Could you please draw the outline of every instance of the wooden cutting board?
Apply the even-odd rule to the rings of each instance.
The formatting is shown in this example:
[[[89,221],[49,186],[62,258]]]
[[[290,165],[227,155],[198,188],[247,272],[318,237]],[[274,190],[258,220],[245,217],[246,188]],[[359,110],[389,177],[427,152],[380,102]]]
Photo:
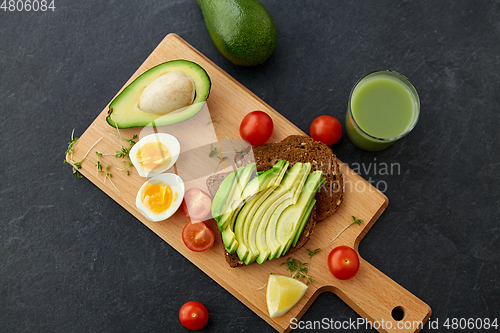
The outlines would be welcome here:
[[[287,258],[279,258],[260,265],[256,263],[244,267],[231,269],[225,261],[223,244],[218,231],[214,246],[206,252],[196,253],[186,248],[181,238],[181,232],[188,219],[179,211],[166,221],[154,223],[143,217],[135,207],[136,193],[145,180],[131,167],[129,175],[117,169],[126,167],[122,159],[114,157],[115,151],[128,146],[127,142],[118,138],[129,139],[135,134],[141,137],[155,131],[173,134],[180,141],[181,154],[176,164],[168,172],[175,172],[184,180],[186,188],[197,187],[206,190],[205,179],[215,172],[231,169],[228,157],[220,163],[220,156],[209,156],[210,150],[217,146],[230,155],[223,143],[227,139],[239,139],[238,125],[247,113],[254,110],[262,110],[271,115],[274,123],[274,133],[268,142],[279,141],[292,134],[306,135],[281,115],[175,34],[169,34],[158,46],[128,81],[122,89],[147,69],[166,61],[184,59],[198,63],[207,71],[212,83],[210,95],[206,105],[199,114],[187,121],[174,125],[155,128],[134,128],[118,131],[106,123],[107,105],[75,145],[73,157],[67,156],[68,162],[81,160],[88,151],[87,159],[82,162],[81,173],[159,236],[281,333],[289,331],[292,318],[300,319],[319,294],[328,291],[337,294],[363,318],[373,323],[379,332],[417,332],[418,328],[397,329],[398,325],[409,327],[412,322],[426,322],[432,313],[430,307],[360,257],[360,269],[355,278],[345,281],[335,279],[327,268],[327,257],[333,246],[348,245],[357,250],[359,243],[388,205],[388,198],[342,163],[340,168],[345,176],[345,191],[344,202],[335,214],[317,225],[309,242],[305,247],[310,249],[323,248],[310,262],[306,249],[299,249],[292,257],[311,264],[310,275],[318,281],[310,284],[305,296],[287,313],[280,318],[270,319],[266,304],[266,283],[270,273],[288,275],[285,266],[280,266]],[[361,226],[353,225],[340,236],[334,245],[327,246],[330,240],[351,221],[352,215],[365,221]],[[105,154],[98,159],[103,166],[109,165],[110,178],[98,172],[94,164],[96,160],[96,151]],[[399,322],[393,319],[391,313],[396,306],[404,310],[404,318]],[[206,222],[217,232],[215,221],[211,219]]]

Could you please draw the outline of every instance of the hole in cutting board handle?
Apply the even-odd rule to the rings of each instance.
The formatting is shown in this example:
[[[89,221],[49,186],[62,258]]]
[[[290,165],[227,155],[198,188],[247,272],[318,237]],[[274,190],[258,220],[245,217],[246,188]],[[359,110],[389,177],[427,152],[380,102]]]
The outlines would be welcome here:
[[[404,308],[400,306],[394,307],[391,313],[393,319],[397,321],[402,321],[400,320],[404,319],[406,313]]]

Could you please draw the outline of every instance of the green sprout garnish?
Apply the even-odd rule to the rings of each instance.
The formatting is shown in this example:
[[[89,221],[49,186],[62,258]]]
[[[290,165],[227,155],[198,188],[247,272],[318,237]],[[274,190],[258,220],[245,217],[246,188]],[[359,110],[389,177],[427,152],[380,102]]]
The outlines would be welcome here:
[[[301,279],[306,278],[306,284],[308,284],[315,281],[312,277],[308,275],[309,265],[308,263],[303,263],[299,260],[295,259],[291,257],[288,257],[286,262],[283,263],[279,266],[283,265],[287,265],[287,269],[288,269],[290,273],[292,278]]]

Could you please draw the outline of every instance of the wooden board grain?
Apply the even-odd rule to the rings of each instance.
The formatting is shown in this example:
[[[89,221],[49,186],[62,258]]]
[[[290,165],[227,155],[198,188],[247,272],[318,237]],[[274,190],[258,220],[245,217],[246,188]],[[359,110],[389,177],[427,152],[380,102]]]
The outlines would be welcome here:
[[[132,128],[118,131],[107,124],[106,120],[108,105],[79,139],[72,156],[67,157],[68,161],[78,161],[88,152],[87,158],[82,163],[81,173],[149,228],[276,329],[283,332],[290,330],[291,319],[301,317],[320,293],[327,291],[336,293],[361,316],[372,323],[381,332],[418,332],[420,327],[398,328],[401,323],[426,322],[432,313],[430,307],[361,258],[360,270],[354,279],[343,281],[335,279],[325,267],[329,251],[336,245],[349,245],[357,250],[359,243],[388,205],[388,198],[342,163],[341,169],[345,176],[346,191],[343,204],[334,215],[317,225],[307,247],[311,249],[323,248],[312,260],[310,273],[317,281],[310,285],[304,297],[290,311],[280,318],[271,319],[267,313],[265,285],[270,273],[287,275],[287,270],[281,265],[286,258],[275,259],[260,265],[256,263],[244,267],[231,269],[225,261],[222,241],[218,231],[214,246],[206,252],[196,253],[187,249],[181,240],[181,232],[188,219],[179,211],[166,221],[154,223],[143,217],[135,207],[136,193],[145,180],[131,167],[129,176],[115,167],[124,167],[121,161],[113,156],[115,151],[128,144],[118,137],[129,139],[136,133],[140,137],[156,131],[171,133],[179,139],[181,146],[181,154],[175,166],[168,171],[178,173],[186,184],[186,188],[198,187],[206,190],[205,180],[213,171],[231,167],[224,161],[219,165],[218,158],[208,157],[209,150],[218,146],[223,150],[222,139],[239,139],[238,125],[247,113],[254,110],[262,110],[271,115],[274,123],[274,132],[269,142],[279,141],[292,134],[306,135],[298,128],[175,34],[169,34],[158,46],[128,81],[124,87],[149,68],[169,60],[184,59],[196,62],[206,70],[212,80],[212,88],[206,105],[200,113],[188,121],[173,125],[156,128]],[[104,165],[110,164],[111,178],[105,178],[104,173],[98,173],[94,165],[96,158],[95,151],[111,154],[100,156],[100,162]],[[353,215],[365,221],[361,226],[354,225],[346,230],[332,246],[328,243],[350,220]],[[393,319],[391,313],[396,306],[404,310],[404,319],[399,322]],[[304,262],[309,262],[307,251],[299,250],[292,256]],[[206,222],[217,232],[216,222],[212,219]]]

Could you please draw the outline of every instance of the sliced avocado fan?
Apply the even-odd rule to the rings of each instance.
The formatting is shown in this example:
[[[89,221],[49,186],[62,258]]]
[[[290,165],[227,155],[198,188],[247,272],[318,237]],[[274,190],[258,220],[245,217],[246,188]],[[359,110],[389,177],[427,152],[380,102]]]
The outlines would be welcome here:
[[[241,261],[248,265],[256,260],[260,264],[285,254],[291,246],[296,246],[302,232],[308,221],[315,203],[314,197],[320,185],[325,179],[321,171],[311,172],[311,163],[296,163],[288,170],[288,161],[280,161],[270,170],[257,173],[257,177],[250,179],[255,172],[255,163],[240,168],[226,177],[213,199],[212,213],[222,234],[222,239],[227,253],[236,253]]]
[[[234,178],[226,183],[222,183],[214,198],[215,204],[219,207],[223,207],[222,209],[212,206],[215,211],[218,228],[222,232],[222,236],[226,249],[230,253],[234,253],[238,244],[235,237],[234,230],[235,221],[244,204],[251,198],[260,192],[268,188],[279,184],[288,166],[288,162],[284,161],[278,163],[271,169],[261,174],[249,181],[250,177],[255,174],[255,163],[250,164],[245,167],[241,167],[224,179]],[[227,200],[221,205],[223,201],[222,196],[226,196]],[[229,190],[226,186],[230,187]]]

